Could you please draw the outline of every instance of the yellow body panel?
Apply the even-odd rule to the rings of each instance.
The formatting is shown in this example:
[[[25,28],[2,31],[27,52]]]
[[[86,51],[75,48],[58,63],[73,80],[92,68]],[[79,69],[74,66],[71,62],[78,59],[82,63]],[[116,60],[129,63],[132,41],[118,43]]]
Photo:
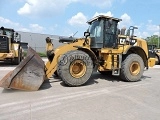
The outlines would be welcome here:
[[[10,58],[14,58],[15,57],[13,53],[14,52],[9,52],[11,53],[0,53],[0,60],[4,60]]]
[[[144,40],[140,38],[137,38],[137,42],[136,46],[138,46],[142,48],[145,52],[145,53],[148,58],[148,49],[147,42]]]
[[[148,57],[148,46],[146,41],[142,39],[141,38],[133,37],[133,41],[134,40],[138,41],[133,45],[135,48],[137,46],[143,49],[147,57]],[[125,42],[124,44],[119,45],[117,53],[118,52],[121,53],[119,52],[124,52],[130,48],[131,46],[132,45],[130,45]],[[128,40],[130,39],[126,36],[122,35],[118,35],[119,38],[123,38]]]
[[[111,54],[106,55],[108,54],[103,54],[103,56],[105,60],[104,65],[103,66],[99,66],[98,69],[100,71],[111,70],[112,68],[112,58]]]
[[[148,65],[149,67],[153,67],[155,65],[156,59],[154,58],[149,58],[148,61]]]

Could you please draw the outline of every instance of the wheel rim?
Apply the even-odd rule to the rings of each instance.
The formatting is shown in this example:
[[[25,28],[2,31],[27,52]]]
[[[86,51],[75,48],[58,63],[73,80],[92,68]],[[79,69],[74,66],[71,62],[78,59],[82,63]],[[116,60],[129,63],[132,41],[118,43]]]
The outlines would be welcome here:
[[[130,67],[130,73],[135,76],[138,74],[139,74],[140,70],[140,66],[138,62],[133,62]]]
[[[73,77],[78,78],[82,77],[86,72],[86,67],[85,63],[81,60],[76,60],[72,62],[70,66],[70,73]]]

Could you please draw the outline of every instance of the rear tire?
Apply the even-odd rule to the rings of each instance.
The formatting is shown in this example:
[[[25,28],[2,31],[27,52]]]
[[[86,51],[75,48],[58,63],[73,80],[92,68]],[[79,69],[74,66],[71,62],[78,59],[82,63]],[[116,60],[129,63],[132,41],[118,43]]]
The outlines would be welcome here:
[[[67,53],[61,57],[59,62],[58,65],[58,74],[60,77],[67,85],[72,86],[80,86],[86,83],[89,79],[92,73],[93,69],[93,63],[91,57],[86,53],[82,51],[76,50],[75,51],[71,51]]]
[[[142,59],[139,55],[135,54],[131,54],[129,55],[128,55],[122,63],[120,75],[121,79],[125,80],[126,81],[133,81],[131,82],[139,81],[141,78],[143,74],[144,70],[144,63]]]

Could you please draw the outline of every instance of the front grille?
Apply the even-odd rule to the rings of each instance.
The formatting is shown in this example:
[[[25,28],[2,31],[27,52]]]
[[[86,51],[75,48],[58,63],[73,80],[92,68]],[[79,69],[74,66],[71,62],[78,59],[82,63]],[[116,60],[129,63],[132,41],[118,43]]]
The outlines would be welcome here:
[[[0,52],[3,53],[8,53],[9,51],[9,39],[5,36],[0,36]]]

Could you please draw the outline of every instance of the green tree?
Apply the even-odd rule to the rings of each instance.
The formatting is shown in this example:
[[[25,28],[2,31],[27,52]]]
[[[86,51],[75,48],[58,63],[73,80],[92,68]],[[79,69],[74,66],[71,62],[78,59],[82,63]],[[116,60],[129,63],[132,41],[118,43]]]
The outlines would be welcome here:
[[[149,45],[157,45],[158,48],[158,35],[153,35],[149,37],[148,37],[145,39]],[[159,47],[160,45],[160,40],[159,42]]]

